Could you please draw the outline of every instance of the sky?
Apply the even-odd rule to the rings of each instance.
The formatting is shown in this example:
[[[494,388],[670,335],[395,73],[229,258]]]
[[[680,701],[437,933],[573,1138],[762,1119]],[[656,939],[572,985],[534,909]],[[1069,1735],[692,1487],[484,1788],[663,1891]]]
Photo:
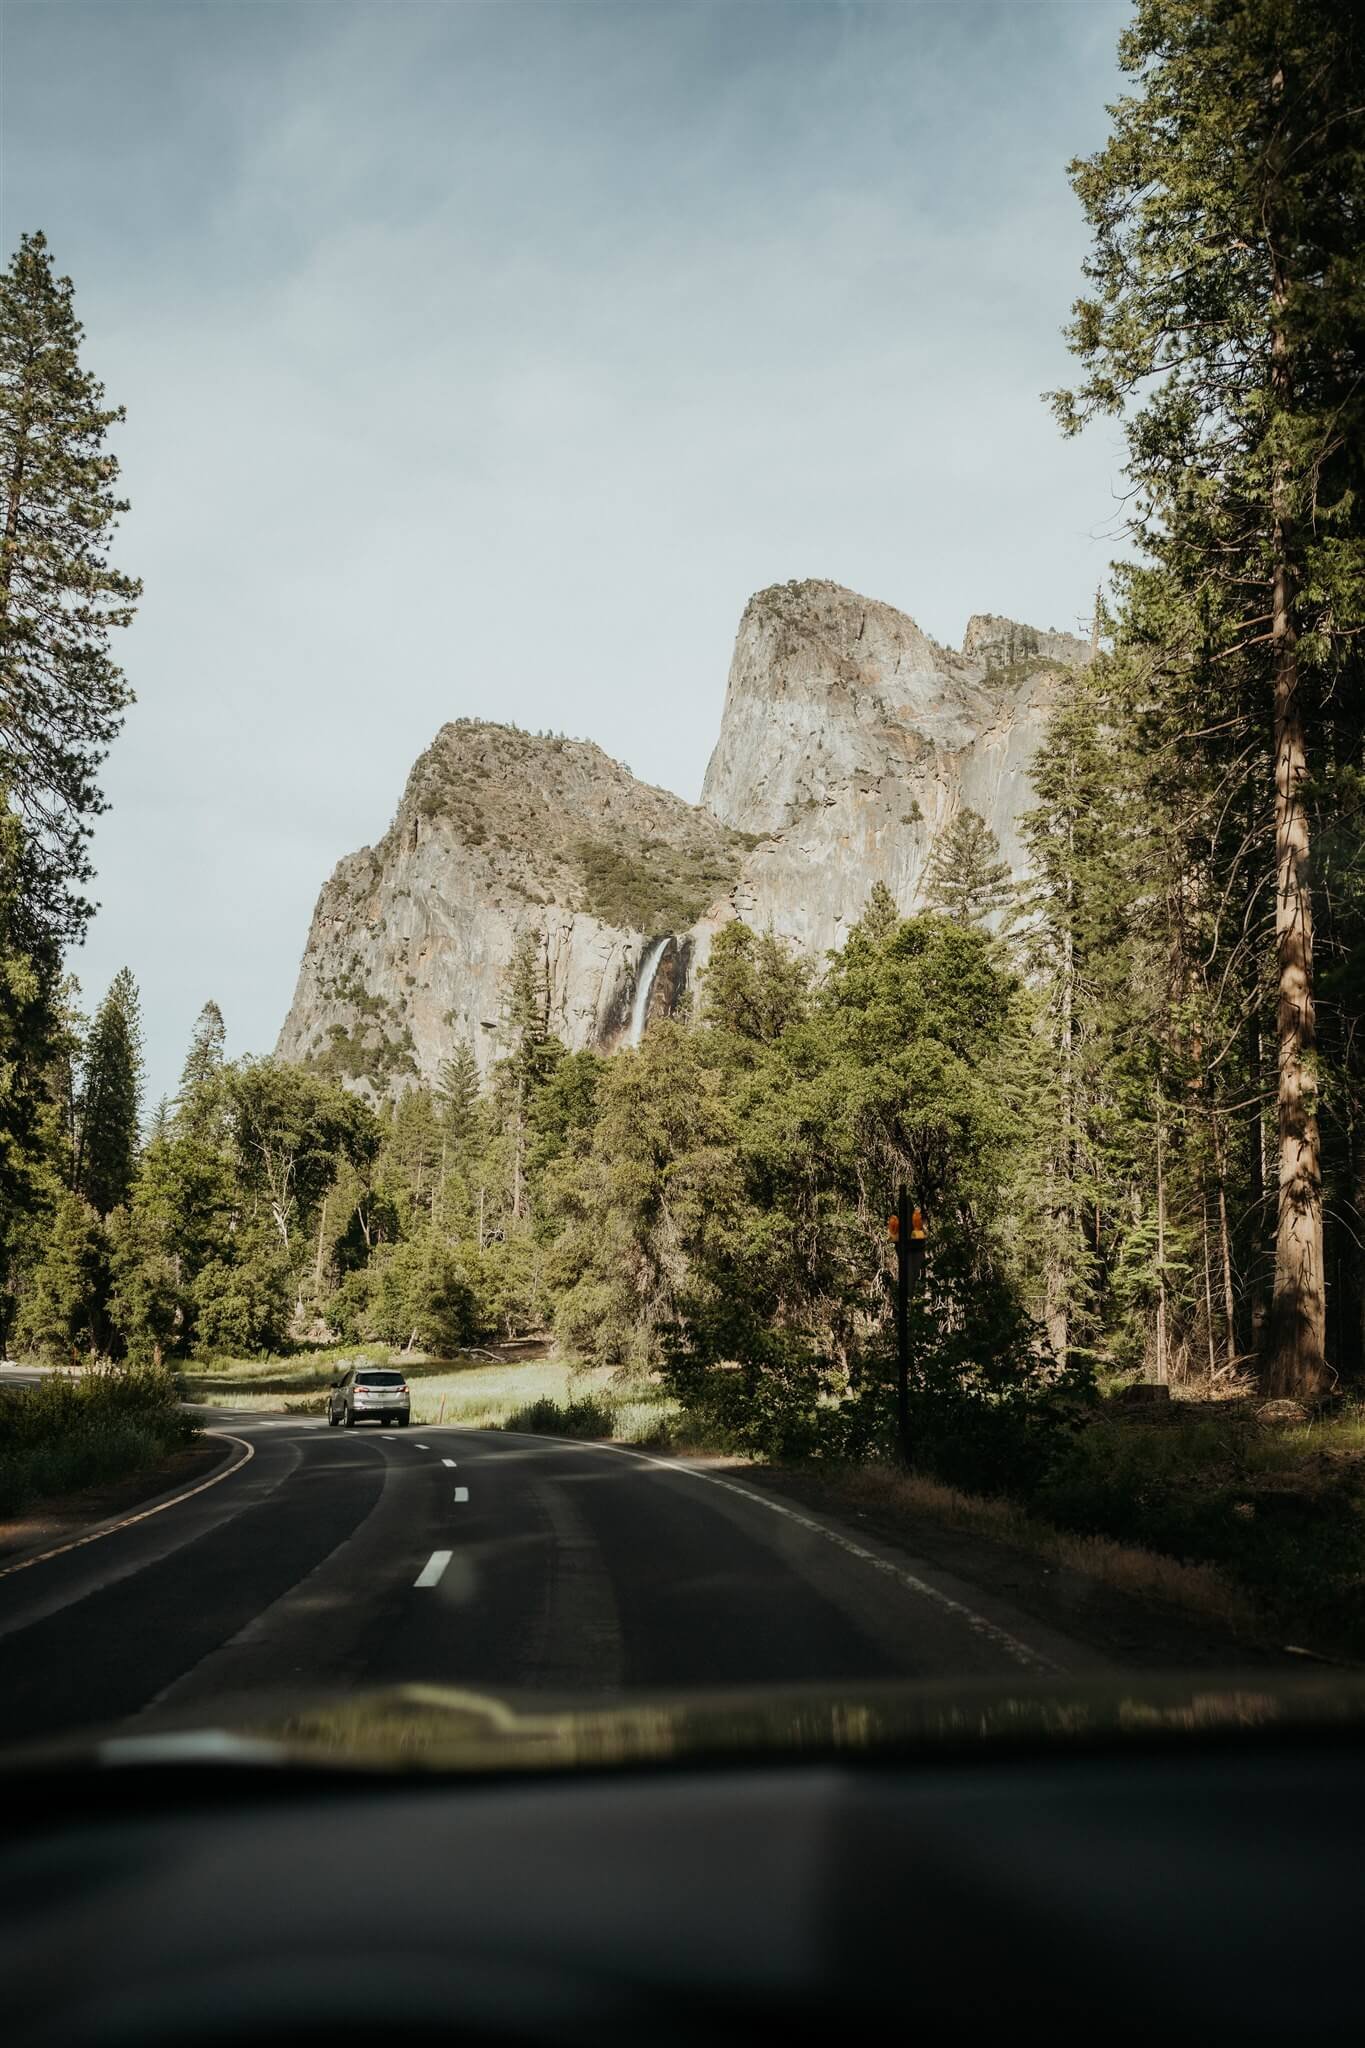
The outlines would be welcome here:
[[[150,1103],[174,1089],[195,1017],[209,996],[225,1011],[229,1054],[270,1052],[288,1006],[317,891],[338,859],[386,830],[412,762],[446,720],[471,715],[593,738],[642,777],[695,801],[718,726],[733,639],[746,598],[770,582],[825,576],[898,606],[949,645],[975,610],[1076,631],[1118,546],[1119,450],[1112,431],[1063,440],[1039,395],[1071,376],[1062,333],[1088,240],[1065,165],[1103,142],[1125,4],[1101,0],[979,0],[863,5],[807,0],[364,0],[0,0],[0,228],[6,261],[24,230],[42,229],[75,287],[88,364],[128,415],[115,444],[130,505],[114,556],[146,589],[117,653],[138,697],[103,775],[110,808],[94,838],[99,914],[72,964],[90,1007],[125,963],[142,989]]]

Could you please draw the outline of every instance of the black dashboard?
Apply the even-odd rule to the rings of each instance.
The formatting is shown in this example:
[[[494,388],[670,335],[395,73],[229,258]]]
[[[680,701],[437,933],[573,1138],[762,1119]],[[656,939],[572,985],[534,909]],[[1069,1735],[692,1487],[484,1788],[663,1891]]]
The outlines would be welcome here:
[[[849,2040],[875,2026],[961,2039],[1001,2030],[1143,2039],[1354,2034],[1358,2025],[1365,1790],[1358,1739],[1324,1734],[1151,1750],[845,1764],[830,1760],[458,1780],[354,1772],[181,1766],[12,1777],[0,1838],[0,2007],[10,2048],[245,2041],[689,2042]]]

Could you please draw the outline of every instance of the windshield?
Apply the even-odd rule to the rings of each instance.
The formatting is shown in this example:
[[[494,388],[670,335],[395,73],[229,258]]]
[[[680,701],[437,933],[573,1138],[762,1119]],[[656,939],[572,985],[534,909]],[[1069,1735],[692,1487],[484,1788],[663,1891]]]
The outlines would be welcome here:
[[[1365,76],[1351,9],[1238,5],[504,0],[498,5],[12,3],[5,7],[0,378],[0,1744],[264,1726],[356,1748],[395,1699],[408,1726],[513,1731],[559,1762],[670,1752],[694,1709],[758,1745],[1090,1725],[1087,1687],[1118,1687],[1105,1727],[1264,1721],[1280,1684],[1365,1651],[1365,864],[1364,379],[1358,359]]]

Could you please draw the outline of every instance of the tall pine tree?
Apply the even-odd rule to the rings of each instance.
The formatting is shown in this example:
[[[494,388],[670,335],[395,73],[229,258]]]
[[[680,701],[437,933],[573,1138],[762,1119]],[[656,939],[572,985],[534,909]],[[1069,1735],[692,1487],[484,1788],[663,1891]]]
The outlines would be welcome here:
[[[98,1215],[105,1216],[128,1199],[136,1167],[143,1070],[139,991],[129,969],[119,970],[95,1018],[86,1054],[75,1176],[77,1189]]]
[[[96,777],[131,694],[109,651],[109,630],[129,624],[140,585],[109,565],[109,544],[124,503],[116,494],[117,463],[106,447],[108,429],[123,417],[79,360],[83,331],[75,315],[71,281],[54,275],[45,237],[27,234],[0,282],[0,776],[26,827],[26,889],[33,913],[58,941],[79,937],[90,911],[80,892],[91,873],[87,850],[91,818],[104,808]]]
[[[925,872],[922,894],[925,905],[965,925],[983,925],[999,913],[1009,912],[1016,895],[1009,864],[1001,858],[999,841],[983,817],[967,806],[957,813],[935,841]]]
[[[1264,875],[1273,898],[1266,946],[1275,984],[1277,1187],[1271,1326],[1265,1376],[1270,1392],[1313,1396],[1329,1386],[1311,826],[1314,784],[1325,768],[1325,704],[1360,691],[1359,623],[1365,579],[1365,22],[1337,0],[1140,0],[1118,56],[1135,89],[1115,105],[1110,142],[1071,172],[1094,233],[1089,295],[1077,302],[1070,339],[1087,372],[1079,391],[1056,396],[1067,429],[1101,412],[1125,417],[1142,565],[1128,576],[1125,629],[1147,644],[1165,742],[1195,750],[1217,735],[1259,752],[1267,827]],[[1208,888],[1222,881],[1213,840],[1195,915],[1209,914]],[[1194,1031],[1186,1047],[1197,1066],[1208,1058]]]

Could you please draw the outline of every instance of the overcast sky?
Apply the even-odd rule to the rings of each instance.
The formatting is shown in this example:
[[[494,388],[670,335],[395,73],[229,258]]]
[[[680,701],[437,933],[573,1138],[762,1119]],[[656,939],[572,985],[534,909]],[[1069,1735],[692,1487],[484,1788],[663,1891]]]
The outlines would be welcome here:
[[[194,1016],[211,995],[226,1012],[230,1053],[270,1050],[285,1012],[317,890],[338,857],[384,832],[412,761],[446,719],[468,714],[592,737],[643,777],[695,799],[715,736],[735,629],[747,596],[774,580],[827,576],[898,606],[950,644],[976,609],[1074,630],[1115,547],[1115,439],[1061,440],[1038,394],[1069,375],[1059,330],[1078,287],[1085,234],[1064,165],[1102,140],[1124,5],[1097,0],[850,5],[780,0],[559,0],[178,0],[2,0],[0,215],[6,257],[24,229],[42,228],[76,287],[88,362],[129,417],[117,440],[131,506],[117,554],[146,592],[119,650],[138,698],[105,772],[112,809],[97,831],[99,917],[74,964],[91,1005],[125,962],[143,990],[152,1097],[173,1090]]]

